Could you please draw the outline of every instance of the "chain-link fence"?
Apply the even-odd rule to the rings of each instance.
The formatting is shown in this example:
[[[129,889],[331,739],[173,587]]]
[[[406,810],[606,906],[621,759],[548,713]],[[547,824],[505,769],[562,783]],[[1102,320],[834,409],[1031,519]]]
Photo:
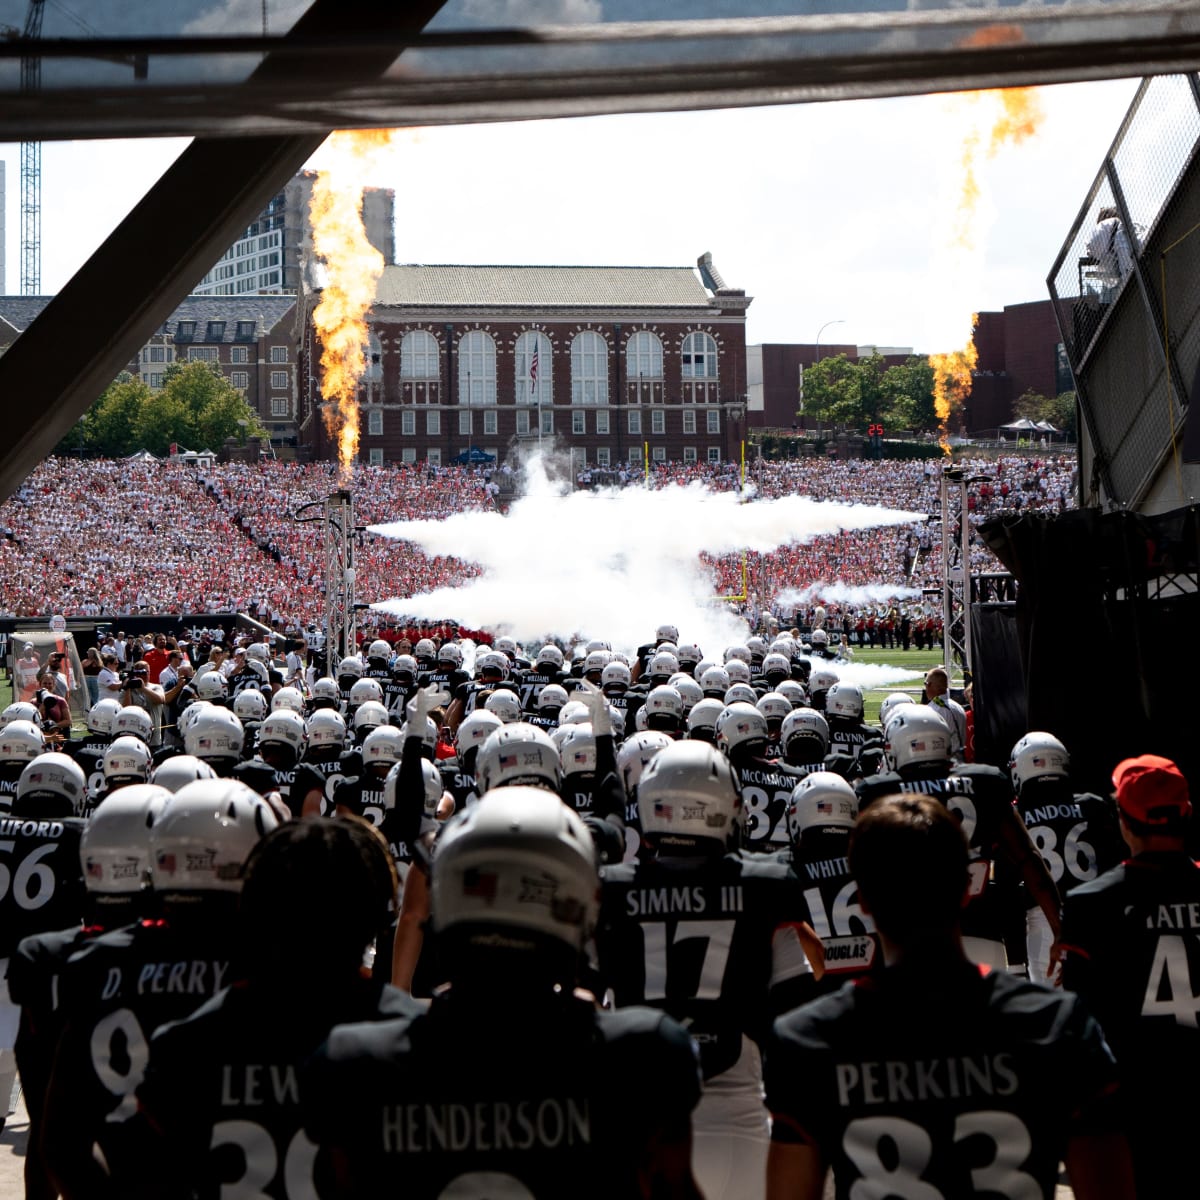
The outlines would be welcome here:
[[[1155,477],[1165,455],[1174,451],[1188,403],[1188,390],[1200,364],[1200,150],[1200,77],[1189,74],[1149,78],[1142,83],[1047,279],[1092,447],[1095,472],[1108,502],[1134,505]]]

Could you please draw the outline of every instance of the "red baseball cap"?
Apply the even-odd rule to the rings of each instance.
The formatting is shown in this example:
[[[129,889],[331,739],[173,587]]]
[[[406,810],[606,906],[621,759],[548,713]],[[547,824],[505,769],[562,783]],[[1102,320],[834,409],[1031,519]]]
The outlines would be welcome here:
[[[1112,779],[1119,808],[1128,818],[1147,826],[1166,826],[1189,814],[1191,810],[1187,780],[1174,762],[1159,756],[1147,754],[1121,761],[1114,770]]]

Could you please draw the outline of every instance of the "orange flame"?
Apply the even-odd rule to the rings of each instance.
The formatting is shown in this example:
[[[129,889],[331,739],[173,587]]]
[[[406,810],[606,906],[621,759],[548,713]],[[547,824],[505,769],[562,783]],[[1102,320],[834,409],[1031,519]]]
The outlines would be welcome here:
[[[1005,145],[1019,145],[1036,133],[1044,114],[1040,96],[1037,88],[1012,88],[963,93],[969,104],[994,103],[1001,107],[986,131],[978,123],[965,135],[960,156],[962,179],[949,243],[963,253],[973,251],[977,224],[977,210],[982,191],[977,172],[981,154],[986,144],[986,157],[990,159]],[[969,339],[963,349],[928,356],[934,371],[934,398],[940,426],[939,442],[946,453],[950,453],[949,438],[951,416],[961,409],[972,388],[972,372],[979,358],[973,337],[979,314],[973,314]]]
[[[337,445],[340,478],[346,482],[357,454],[359,438],[358,386],[366,368],[366,355],[369,342],[366,315],[375,299],[377,282],[385,266],[383,256],[369,243],[362,217],[363,190],[375,162],[376,153],[390,146],[395,130],[366,130],[333,133],[322,149],[334,158],[331,165],[318,170],[309,209],[314,253],[325,269],[325,283],[312,317],[321,343],[321,393],[325,401],[323,417],[328,435]]]

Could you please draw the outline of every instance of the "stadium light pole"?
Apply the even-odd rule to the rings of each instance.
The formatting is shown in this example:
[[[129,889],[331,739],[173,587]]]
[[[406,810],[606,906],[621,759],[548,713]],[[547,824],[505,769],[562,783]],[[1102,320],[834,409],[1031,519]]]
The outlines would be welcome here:
[[[821,336],[826,328],[834,324],[845,323],[845,319],[834,319],[826,322],[820,327],[816,336],[814,356],[814,365],[818,364],[821,360],[820,355],[820,348]],[[818,418],[818,435],[820,432],[820,422]]]

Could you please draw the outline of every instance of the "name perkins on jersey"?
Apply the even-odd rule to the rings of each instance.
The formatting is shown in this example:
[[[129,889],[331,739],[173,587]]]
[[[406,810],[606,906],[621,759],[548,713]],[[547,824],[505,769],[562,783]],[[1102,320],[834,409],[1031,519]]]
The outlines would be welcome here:
[[[1020,1085],[1012,1054],[1002,1052],[991,1055],[946,1057],[923,1060],[838,1063],[836,1069],[838,1100],[841,1107],[991,1096],[1012,1096]]]
[[[592,1141],[591,1118],[588,1099],[548,1098],[510,1102],[493,1100],[470,1103],[417,1103],[386,1106],[382,1113],[382,1148],[389,1153],[526,1151],[588,1146]]]

